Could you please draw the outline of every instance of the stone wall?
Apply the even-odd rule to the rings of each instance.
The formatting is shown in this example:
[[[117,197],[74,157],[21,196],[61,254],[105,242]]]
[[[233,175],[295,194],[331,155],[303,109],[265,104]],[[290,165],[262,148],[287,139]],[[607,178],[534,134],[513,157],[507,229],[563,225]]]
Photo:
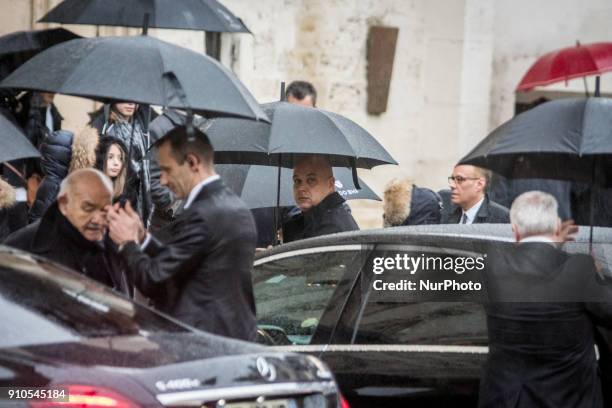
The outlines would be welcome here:
[[[572,44],[578,39],[585,43],[610,40],[612,7],[607,0],[495,0],[258,0],[223,0],[224,4],[243,19],[254,34],[223,34],[222,62],[232,68],[261,103],[278,100],[281,81],[310,80],[319,91],[318,106],[348,116],[375,135],[399,162],[401,166],[383,166],[359,173],[377,193],[382,194],[385,185],[392,177],[412,177],[417,184],[437,189],[444,188],[453,164],[492,129],[512,116],[515,102],[514,88],[531,63],[544,52]],[[370,25],[386,25],[400,28],[398,38],[387,111],[378,117],[366,114],[366,44]],[[0,0],[0,34],[32,27],[32,22],[60,0]],[[81,127],[94,103],[77,98],[57,97],[69,129]],[[149,34],[201,52],[205,51],[203,33],[175,30],[151,30]],[[353,202],[354,213],[361,227],[381,226],[382,205],[377,202]],[[84,36],[138,34],[136,29],[77,27],[69,27]],[[583,82],[573,81],[568,89],[580,92]],[[611,81],[603,77],[603,91],[612,91]],[[563,84],[550,89],[565,89]]]

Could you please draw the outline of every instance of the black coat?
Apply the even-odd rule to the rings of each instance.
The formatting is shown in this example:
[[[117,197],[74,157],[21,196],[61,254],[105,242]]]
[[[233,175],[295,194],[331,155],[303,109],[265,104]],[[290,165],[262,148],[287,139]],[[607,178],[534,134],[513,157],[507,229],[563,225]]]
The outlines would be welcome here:
[[[107,239],[102,243],[88,241],[81,234],[61,213],[56,202],[50,206],[41,220],[13,233],[5,240],[3,244],[19,249],[24,250],[43,257],[72,269],[101,283],[127,294],[129,291],[126,277],[121,270],[119,257],[111,241]]]
[[[505,250],[489,254],[487,261],[486,286],[493,300],[506,301],[489,303],[486,307],[489,336],[489,353],[480,388],[480,407],[603,407],[602,390],[595,350],[595,324],[612,327],[612,303],[592,303],[584,300],[612,299],[610,287],[598,285],[593,260],[585,255],[569,255],[544,242],[514,245],[505,245]]]
[[[284,242],[288,242],[324,235],[347,231],[360,230],[354,219],[344,206],[345,201],[339,193],[335,192],[326,197],[317,205],[305,212],[298,215],[289,221],[283,224],[283,236]]]
[[[480,223],[510,223],[509,214],[509,210],[505,207],[489,199],[487,195],[485,198],[475,217],[473,223],[477,224]],[[461,220],[462,214],[461,208],[457,207],[448,217],[447,219],[442,221],[443,224],[452,224],[457,223]]]
[[[157,308],[193,326],[211,333],[244,340],[255,340],[256,331],[255,307],[251,277],[251,272],[255,248],[256,233],[252,215],[244,203],[219,180],[207,185],[201,190],[192,204],[152,238],[143,251],[138,244],[132,242],[125,245],[121,252],[131,274],[135,287],[152,300]]]
[[[73,133],[61,130],[48,135],[40,147],[41,157],[40,162],[44,175],[29,213],[30,222],[33,222],[41,218],[45,212],[56,199],[58,194],[61,181],[67,176],[72,156]]]

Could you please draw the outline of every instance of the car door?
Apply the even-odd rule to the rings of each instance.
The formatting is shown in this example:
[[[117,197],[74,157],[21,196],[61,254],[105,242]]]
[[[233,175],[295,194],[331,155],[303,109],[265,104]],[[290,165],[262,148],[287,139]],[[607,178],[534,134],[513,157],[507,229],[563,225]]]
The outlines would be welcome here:
[[[259,342],[282,347],[286,350],[307,352],[317,355],[329,341],[336,323],[357,276],[367,257],[368,249],[360,244],[333,245],[286,251],[256,260],[253,271],[253,282],[257,313]]]
[[[417,242],[407,244],[377,245],[364,265],[345,306],[330,344],[320,357],[330,365],[342,391],[353,407],[371,406],[382,407],[386,406],[447,407],[476,406],[480,373],[488,351],[487,344],[486,319],[482,304],[469,298],[438,298],[434,301],[423,301],[423,297],[404,293],[401,298],[373,296],[372,282],[380,276],[373,272],[373,259],[377,257],[390,258],[398,255],[450,258],[478,254],[460,249],[438,245],[422,245]]]

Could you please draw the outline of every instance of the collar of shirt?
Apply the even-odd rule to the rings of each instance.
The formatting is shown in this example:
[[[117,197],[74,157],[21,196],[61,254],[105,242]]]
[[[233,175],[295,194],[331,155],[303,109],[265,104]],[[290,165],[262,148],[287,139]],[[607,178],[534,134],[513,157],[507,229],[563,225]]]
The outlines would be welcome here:
[[[54,127],[54,123],[51,109],[51,105],[50,105],[46,107],[45,114],[45,125],[51,133],[55,130]]]
[[[474,220],[476,215],[478,212],[484,201],[484,195],[483,198],[468,210],[466,211],[462,211],[462,218],[464,213],[465,214],[467,215],[467,219],[466,224],[472,224]],[[461,223],[461,217],[459,222]]]
[[[215,175],[209,177],[205,179],[196,185],[190,192],[183,208],[187,210],[190,206],[202,189],[202,188],[211,183],[215,181],[220,179],[219,175],[215,174]]]
[[[556,246],[556,242],[550,238],[546,236],[538,235],[534,235],[536,236],[530,236],[520,240],[520,243],[530,243],[528,242],[535,243],[548,243]]]

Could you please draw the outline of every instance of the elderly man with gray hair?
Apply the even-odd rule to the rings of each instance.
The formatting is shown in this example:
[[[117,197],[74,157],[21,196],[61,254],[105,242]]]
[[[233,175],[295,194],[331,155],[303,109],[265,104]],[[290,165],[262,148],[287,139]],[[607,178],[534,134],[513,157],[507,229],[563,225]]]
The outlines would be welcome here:
[[[489,353],[480,387],[479,407],[603,407],[602,386],[595,345],[599,337],[596,325],[612,328],[612,293],[607,285],[599,281],[593,259],[585,254],[570,255],[557,247],[559,243],[570,239],[569,235],[577,229],[569,224],[562,224],[557,215],[557,201],[549,194],[537,191],[521,194],[513,203],[510,212],[513,233],[517,243],[496,245],[488,254],[485,282],[490,302],[485,305],[489,337]]]
[[[47,210],[41,220],[11,234],[3,244],[39,255],[68,267],[104,284],[127,293],[129,289],[125,276],[119,267],[119,259],[114,250],[114,246],[107,236],[107,208],[112,202],[113,187],[110,179],[98,170],[88,168],[77,170],[71,173],[62,181],[57,199]]]

